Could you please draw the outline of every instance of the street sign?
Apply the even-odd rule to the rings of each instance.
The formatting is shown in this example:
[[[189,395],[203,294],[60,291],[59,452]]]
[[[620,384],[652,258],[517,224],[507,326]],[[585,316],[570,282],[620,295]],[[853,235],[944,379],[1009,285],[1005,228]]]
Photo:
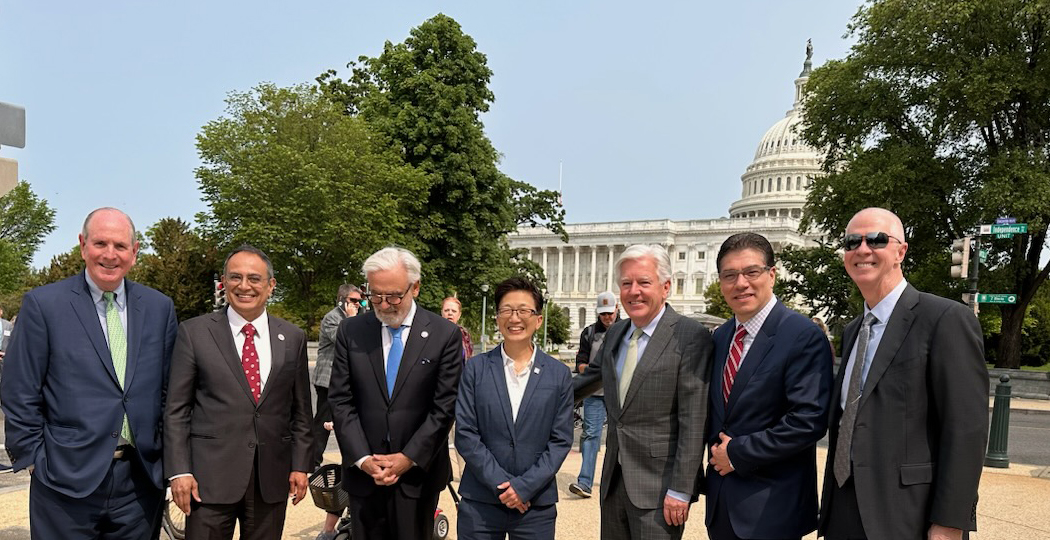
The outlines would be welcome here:
[[[1017,297],[1015,294],[985,294],[978,294],[978,302],[981,303],[1010,304],[1015,304]]]
[[[989,234],[1022,234],[1028,232],[1027,224],[1018,224],[997,224],[981,225],[980,230],[980,234],[986,235]]]
[[[988,256],[989,251],[987,250],[982,249],[979,253],[980,259],[981,262],[985,262]]]
[[[1016,223],[1016,219],[1012,217],[1000,217],[996,219],[996,224],[1012,224]]]
[[[1012,233],[998,233],[994,235],[995,238],[1000,239],[1004,239],[1013,238],[1011,237],[1015,235]]]
[[[0,146],[11,146],[19,148],[25,148],[25,130],[26,120],[25,109],[22,107],[0,102]]]

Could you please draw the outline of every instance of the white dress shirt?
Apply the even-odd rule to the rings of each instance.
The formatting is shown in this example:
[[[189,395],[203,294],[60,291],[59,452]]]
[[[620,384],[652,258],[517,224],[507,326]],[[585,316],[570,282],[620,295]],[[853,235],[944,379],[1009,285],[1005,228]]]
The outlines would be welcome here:
[[[861,377],[861,387],[862,391],[873,360],[885,331],[889,319],[899,299],[907,285],[907,281],[903,278],[894,289],[870,310],[865,302],[863,313],[865,317],[870,311],[878,320],[870,327],[869,342],[863,362]],[[851,378],[853,366],[856,361],[857,343],[854,343],[845,366],[843,366],[844,374],[840,395],[840,407],[844,410]]]
[[[260,386],[260,394],[265,387],[271,367],[272,354],[270,344],[268,318],[265,309],[261,315],[252,321],[248,321],[231,307],[227,307],[227,314],[231,332],[236,346],[236,358],[241,358],[246,337],[242,331],[244,326],[250,322],[254,326],[256,333],[253,339],[259,362]]]
[[[400,338],[402,342],[403,352],[407,344],[411,327],[417,310],[417,306],[413,300],[408,314],[400,325],[404,327],[400,334]],[[384,364],[384,374],[386,374],[387,362],[392,344],[392,337],[389,324],[383,323],[381,332]]]
[[[520,373],[515,372],[514,359],[507,355],[503,345],[501,345],[500,350],[504,363],[504,373],[507,385],[509,397],[512,409],[512,420],[516,421],[517,415],[530,377],[534,369],[537,348],[533,345],[531,357]]]

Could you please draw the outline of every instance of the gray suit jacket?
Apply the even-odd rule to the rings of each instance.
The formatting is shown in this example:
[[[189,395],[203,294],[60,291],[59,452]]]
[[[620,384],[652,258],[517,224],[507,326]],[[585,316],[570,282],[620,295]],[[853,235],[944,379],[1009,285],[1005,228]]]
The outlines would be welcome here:
[[[608,330],[604,344],[583,373],[574,379],[575,397],[578,401],[604,386],[606,407],[609,415],[607,446],[602,474],[601,498],[607,497],[615,467],[620,467],[626,491],[633,505],[641,509],[655,509],[661,507],[668,489],[694,496],[700,492],[704,459],[704,431],[712,348],[711,334],[698,321],[681,316],[668,305],[637,366],[621,409],[616,368],[616,359],[624,337],[631,326],[630,319],[617,322]]]
[[[908,284],[895,307],[876,352],[862,390],[852,445],[853,474],[858,504],[867,537],[872,540],[914,538],[925,538],[929,522],[970,531],[976,529],[976,501],[988,431],[988,376],[983,353],[983,335],[976,317],[963,304],[918,291]],[[820,535],[825,533],[829,516],[829,487],[834,481],[833,467],[842,411],[839,403],[846,362],[842,363],[832,388],[829,449],[819,527]],[[861,319],[856,319],[845,329],[843,357],[847,358],[855,343]]]
[[[290,471],[310,472],[311,424],[312,415],[305,333],[297,327],[272,315],[268,315],[271,356],[271,369],[257,404],[252,397],[230,327],[226,310],[189,319],[180,325],[173,355],[164,428],[164,466],[167,479],[177,474],[192,473],[197,481],[202,502],[208,504],[231,504],[241,500],[249,489],[249,480],[256,460],[259,464],[255,472],[263,499],[268,503],[277,503],[288,498]]]
[[[8,319],[0,319],[0,332],[2,332],[2,336],[0,336],[0,351],[6,351],[10,340],[11,333],[13,329],[13,325]]]
[[[341,307],[335,307],[324,316],[321,322],[319,333],[319,341],[316,361],[312,378],[312,383],[316,386],[327,388],[330,381],[333,361],[335,354],[335,343],[336,335],[339,325],[347,316]]]

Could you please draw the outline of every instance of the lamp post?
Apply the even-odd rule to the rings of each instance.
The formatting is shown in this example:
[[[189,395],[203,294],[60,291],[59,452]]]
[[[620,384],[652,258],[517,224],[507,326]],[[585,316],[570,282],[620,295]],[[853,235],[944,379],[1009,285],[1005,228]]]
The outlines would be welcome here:
[[[542,346],[545,353],[548,348],[547,343],[547,318],[548,308],[550,301],[550,297],[546,290],[544,293],[544,317],[543,340],[543,344]]]
[[[484,283],[481,287],[483,294],[482,300],[483,302],[482,310],[481,331],[481,351],[482,353],[486,352],[486,338],[485,327],[486,319],[487,297],[487,293],[489,289],[489,285]]]

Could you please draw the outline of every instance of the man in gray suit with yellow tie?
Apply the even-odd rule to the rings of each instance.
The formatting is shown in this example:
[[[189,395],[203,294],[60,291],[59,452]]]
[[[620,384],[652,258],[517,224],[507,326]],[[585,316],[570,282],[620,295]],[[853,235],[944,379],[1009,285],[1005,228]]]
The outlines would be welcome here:
[[[701,488],[704,445],[703,437],[712,347],[711,334],[697,322],[678,314],[665,302],[670,290],[670,259],[665,249],[656,245],[633,245],[617,259],[621,303],[629,318],[610,327],[603,347],[584,372],[573,381],[577,401],[604,387],[609,426],[601,486],[601,535],[602,539],[681,538],[689,514],[690,502]]]

